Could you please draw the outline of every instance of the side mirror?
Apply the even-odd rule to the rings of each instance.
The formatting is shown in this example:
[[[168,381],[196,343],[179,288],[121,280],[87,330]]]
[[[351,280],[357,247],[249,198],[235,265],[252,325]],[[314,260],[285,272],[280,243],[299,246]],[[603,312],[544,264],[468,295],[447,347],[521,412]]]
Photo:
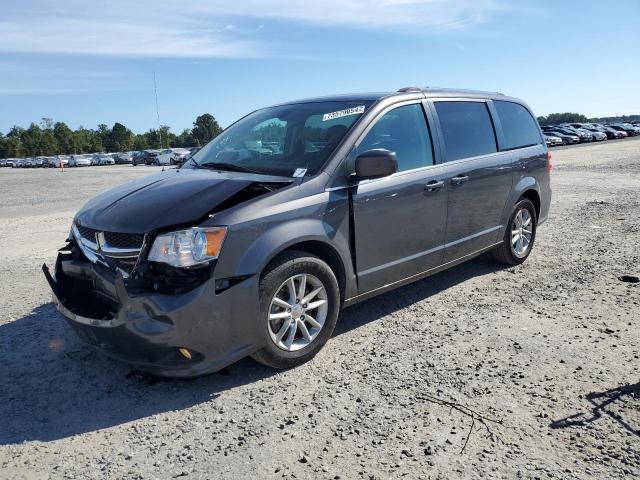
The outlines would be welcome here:
[[[355,161],[355,173],[358,180],[379,178],[391,175],[396,172],[398,167],[395,152],[384,149],[372,149],[364,152],[357,157]]]

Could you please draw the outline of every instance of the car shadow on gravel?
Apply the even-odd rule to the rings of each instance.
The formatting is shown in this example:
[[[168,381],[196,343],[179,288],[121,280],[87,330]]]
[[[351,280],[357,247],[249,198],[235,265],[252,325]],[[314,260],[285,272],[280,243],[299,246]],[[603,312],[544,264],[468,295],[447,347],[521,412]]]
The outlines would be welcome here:
[[[638,408],[632,404],[640,401],[640,382],[632,385],[625,385],[601,392],[594,392],[587,394],[584,398],[589,402],[591,411],[587,414],[579,413],[551,422],[550,427],[553,429],[562,429],[572,427],[581,427],[597,421],[605,417],[611,418],[623,428],[632,434],[640,437],[640,425],[634,425],[619,412],[625,407]],[[612,407],[616,407],[617,412],[611,410]]]
[[[342,313],[335,328],[334,336],[342,334],[390,314],[464,282],[472,278],[492,273],[509,268],[495,261],[490,254],[485,254],[474,259],[439,273],[345,309]]]
[[[25,441],[51,441],[83,433],[107,428],[165,412],[185,409],[198,404],[214,401],[222,392],[272,376],[279,373],[247,358],[216,374],[191,380],[166,380],[131,370],[84,345],[69,328],[52,303],[47,303],[36,308],[28,315],[17,320],[0,319],[6,323],[0,324],[0,445],[19,443]],[[347,309],[343,312],[334,335],[340,335],[477,276],[494,272],[503,267],[485,257],[480,257],[462,265]]]
[[[165,380],[131,370],[84,345],[69,328],[51,302],[36,308],[27,316],[0,324],[0,445],[15,444],[25,441],[50,441],[118,425],[165,412],[185,409],[197,404],[212,402],[212,413],[216,412],[214,400],[224,391],[269,377],[278,373],[249,359],[245,359],[216,374],[191,380]]]

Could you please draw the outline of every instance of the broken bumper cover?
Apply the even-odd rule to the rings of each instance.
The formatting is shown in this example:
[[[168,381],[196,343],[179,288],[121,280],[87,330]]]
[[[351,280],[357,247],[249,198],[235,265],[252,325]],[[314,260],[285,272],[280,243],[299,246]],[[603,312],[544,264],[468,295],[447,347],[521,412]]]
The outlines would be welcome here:
[[[174,295],[130,293],[121,274],[99,264],[70,259],[60,252],[57,260],[54,276],[44,264],[43,272],[52,289],[53,299],[58,309],[81,339],[112,357],[136,368],[169,377],[191,377],[214,372],[246,356],[260,347],[255,323],[259,317],[257,281],[253,276],[220,293],[216,293],[213,278],[189,292]],[[187,348],[191,354],[190,360],[180,353],[178,348]]]

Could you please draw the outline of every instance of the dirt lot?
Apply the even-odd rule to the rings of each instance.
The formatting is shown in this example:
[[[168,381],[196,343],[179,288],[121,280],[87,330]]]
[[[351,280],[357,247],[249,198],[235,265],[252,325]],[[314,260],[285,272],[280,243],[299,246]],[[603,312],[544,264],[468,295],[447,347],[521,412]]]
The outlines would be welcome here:
[[[333,339],[314,361],[292,371],[274,372],[247,359],[214,375],[192,381],[162,381],[131,371],[82,345],[55,310],[39,268],[43,261],[52,262],[68,231],[72,215],[89,196],[126,180],[152,172],[152,168],[100,167],[69,171],[0,169],[0,478],[286,478],[367,479],[378,478],[630,478],[640,476],[640,284],[624,283],[617,278],[623,274],[640,275],[640,139],[554,151],[554,197],[549,221],[540,230],[533,254],[522,267],[503,269],[485,257],[343,311]]]

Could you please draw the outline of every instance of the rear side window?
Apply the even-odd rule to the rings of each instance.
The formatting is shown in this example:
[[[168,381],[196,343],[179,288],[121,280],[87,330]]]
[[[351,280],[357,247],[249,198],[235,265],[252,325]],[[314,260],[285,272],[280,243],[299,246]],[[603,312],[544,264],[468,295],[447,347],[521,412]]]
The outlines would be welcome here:
[[[528,110],[521,105],[511,102],[494,100],[494,105],[497,111],[505,138],[506,144],[506,149],[515,149],[540,144],[541,140],[537,124]]]
[[[497,152],[495,133],[489,112],[485,102],[458,102],[436,101],[435,106],[443,134],[446,154],[445,161],[450,161],[493,153]]]
[[[433,155],[430,137],[424,113],[420,104],[412,104],[395,108],[385,114],[377,121],[357,148],[356,154],[358,155],[370,149],[385,149],[395,152],[398,165],[398,171],[404,171],[418,168],[433,165]]]

